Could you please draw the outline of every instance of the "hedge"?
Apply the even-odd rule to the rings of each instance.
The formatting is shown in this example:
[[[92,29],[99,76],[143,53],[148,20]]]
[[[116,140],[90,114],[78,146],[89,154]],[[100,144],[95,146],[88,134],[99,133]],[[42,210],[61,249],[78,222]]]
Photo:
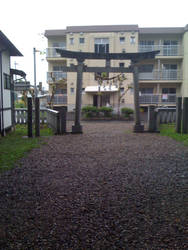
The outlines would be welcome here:
[[[125,107],[121,109],[121,113],[124,114],[125,117],[130,117],[130,115],[134,113],[134,110],[130,108]]]

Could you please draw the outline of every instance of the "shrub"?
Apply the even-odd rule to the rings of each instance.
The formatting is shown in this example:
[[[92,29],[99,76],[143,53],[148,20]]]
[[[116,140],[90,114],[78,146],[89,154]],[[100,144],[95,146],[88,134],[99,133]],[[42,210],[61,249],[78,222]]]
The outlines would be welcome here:
[[[15,104],[15,108],[26,108],[25,104],[21,99],[20,101],[16,101]]]
[[[94,106],[86,106],[82,108],[82,112],[83,112],[86,118],[94,117],[100,115],[98,114],[103,114],[104,117],[111,117],[112,115],[112,111],[114,110],[110,107],[104,107],[106,106],[98,108]]]
[[[99,112],[104,113],[102,114],[106,117],[111,117],[112,115],[112,111],[114,110],[110,107],[102,106],[104,107],[100,107],[99,110],[98,108]]]
[[[93,117],[97,115],[98,111],[97,107],[93,106],[86,106],[82,108],[82,112],[86,115],[84,116],[88,118],[90,117]]]
[[[121,113],[124,114],[125,117],[130,117],[130,115],[134,113],[134,110],[130,108],[125,107],[121,109]]]

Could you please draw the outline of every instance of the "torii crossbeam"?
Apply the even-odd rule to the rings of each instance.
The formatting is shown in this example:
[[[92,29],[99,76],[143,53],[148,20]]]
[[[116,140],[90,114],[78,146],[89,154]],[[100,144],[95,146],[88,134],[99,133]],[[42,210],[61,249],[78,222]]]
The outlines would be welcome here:
[[[72,127],[72,133],[82,133],[82,127],[80,123],[81,111],[82,84],[82,78],[83,72],[106,72],[129,73],[133,73],[134,79],[134,97],[135,115],[135,119],[134,132],[144,132],[144,127],[140,122],[139,99],[138,73],[138,64],[143,61],[155,58],[155,55],[161,51],[156,51],[136,53],[95,53],[85,52],[69,51],[60,49],[56,49],[56,52],[60,54],[64,58],[72,58],[76,59],[78,64],[76,65],[71,64],[70,68],[66,66],[62,67],[62,70],[66,72],[77,72],[77,83],[76,98],[75,119],[75,123]],[[83,62],[87,59],[94,60],[106,60],[106,67],[87,67]],[[131,60],[131,66],[126,68],[120,67],[110,67],[110,60]]]

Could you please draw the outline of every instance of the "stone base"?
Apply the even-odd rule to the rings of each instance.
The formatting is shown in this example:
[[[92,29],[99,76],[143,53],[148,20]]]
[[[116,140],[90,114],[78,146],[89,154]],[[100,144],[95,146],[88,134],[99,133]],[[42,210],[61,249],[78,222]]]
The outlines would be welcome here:
[[[133,132],[139,133],[144,132],[144,125],[134,125],[133,130]]]
[[[73,126],[72,127],[72,133],[74,134],[79,133],[83,133],[82,130],[82,126],[80,125],[75,125]]]

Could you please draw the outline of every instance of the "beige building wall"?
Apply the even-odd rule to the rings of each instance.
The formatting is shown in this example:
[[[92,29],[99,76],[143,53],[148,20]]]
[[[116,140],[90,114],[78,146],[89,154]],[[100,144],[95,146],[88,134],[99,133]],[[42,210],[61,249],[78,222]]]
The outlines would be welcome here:
[[[94,52],[95,48],[95,38],[109,38],[109,51],[110,53],[135,52],[139,52],[139,42],[143,40],[149,40],[153,41],[156,49],[160,48],[160,44],[162,47],[165,40],[178,41],[181,53],[176,56],[165,56],[161,54],[157,55],[155,59],[146,61],[143,64],[154,64],[154,71],[161,71],[164,64],[177,64],[177,70],[183,73],[183,79],[164,81],[151,80],[147,81],[140,81],[140,87],[148,88],[150,87],[154,88],[154,93],[161,93],[163,88],[176,88],[178,95],[188,96],[188,33],[187,29],[185,33],[176,33],[172,34],[168,33],[158,33],[152,34],[140,33],[136,31],[128,32],[100,32],[68,33],[60,38],[60,36],[54,37],[48,39],[48,46],[52,47],[54,43],[58,42],[60,43],[64,42],[66,45],[66,49],[71,51]],[[83,82],[82,105],[93,105],[93,95],[97,93],[87,93],[83,90],[88,86],[97,86],[98,84],[95,78],[95,73],[83,73]],[[76,82],[77,78],[76,73],[68,72],[67,75],[67,80],[68,110],[73,110],[75,106],[76,88]],[[48,70],[52,72],[53,66],[62,65],[68,65],[77,63],[75,59],[49,58]],[[129,90],[122,99],[121,106],[133,107],[133,91]],[[87,60],[84,62],[88,67],[93,66],[105,66],[105,60]],[[111,67],[118,67],[120,62],[124,63],[124,67],[130,66],[130,61],[126,60],[121,61],[111,60]],[[126,89],[128,85],[133,83],[133,74],[125,74],[127,79],[126,80],[123,87]],[[111,93],[110,103],[117,107],[118,93]],[[80,38],[84,38],[85,42],[81,45],[79,41]],[[135,37],[135,43],[130,43],[131,37]],[[110,78],[118,74],[116,73],[109,73]],[[120,43],[120,37],[125,37],[125,41]],[[71,44],[72,37],[75,41]]]
[[[109,39],[109,53],[122,53],[123,49],[126,52],[138,52],[138,32],[107,32],[103,33],[77,33],[67,34],[66,44],[67,50],[87,52],[94,52],[95,46],[95,38],[105,38]],[[67,74],[68,101],[68,109],[71,110],[74,106],[75,102],[76,86],[76,74],[71,72]],[[97,86],[98,82],[95,79],[95,73],[83,73],[83,86],[84,90],[87,86]],[[122,99],[123,102],[122,105],[125,106],[133,107],[133,93],[129,90],[126,94]],[[97,93],[83,93],[82,100],[82,105],[93,105],[93,95]],[[85,60],[85,64],[89,67],[94,66],[105,66],[105,60]],[[118,67],[120,62],[124,63],[124,66],[127,67],[130,65],[130,61],[121,60],[123,61],[111,60],[111,67]],[[118,97],[117,93],[111,93],[110,101],[113,106],[117,106]],[[122,87],[127,88],[127,85],[132,84],[133,80],[132,74],[126,74],[127,79]],[[68,67],[71,63],[76,65],[76,60],[72,59],[68,59],[67,62]],[[130,43],[131,36],[135,36],[135,43],[133,44]],[[125,43],[120,43],[120,37],[125,37]],[[79,41],[80,38],[84,38],[85,40],[84,44],[80,44]],[[119,73],[110,73],[109,77],[117,76]],[[74,88],[74,93],[70,94],[71,92],[71,88]],[[70,40],[75,39],[72,45]]]
[[[183,37],[183,43],[184,55],[182,67],[183,69],[183,84],[181,90],[181,95],[184,97],[188,97],[188,27],[187,25],[186,30]]]

